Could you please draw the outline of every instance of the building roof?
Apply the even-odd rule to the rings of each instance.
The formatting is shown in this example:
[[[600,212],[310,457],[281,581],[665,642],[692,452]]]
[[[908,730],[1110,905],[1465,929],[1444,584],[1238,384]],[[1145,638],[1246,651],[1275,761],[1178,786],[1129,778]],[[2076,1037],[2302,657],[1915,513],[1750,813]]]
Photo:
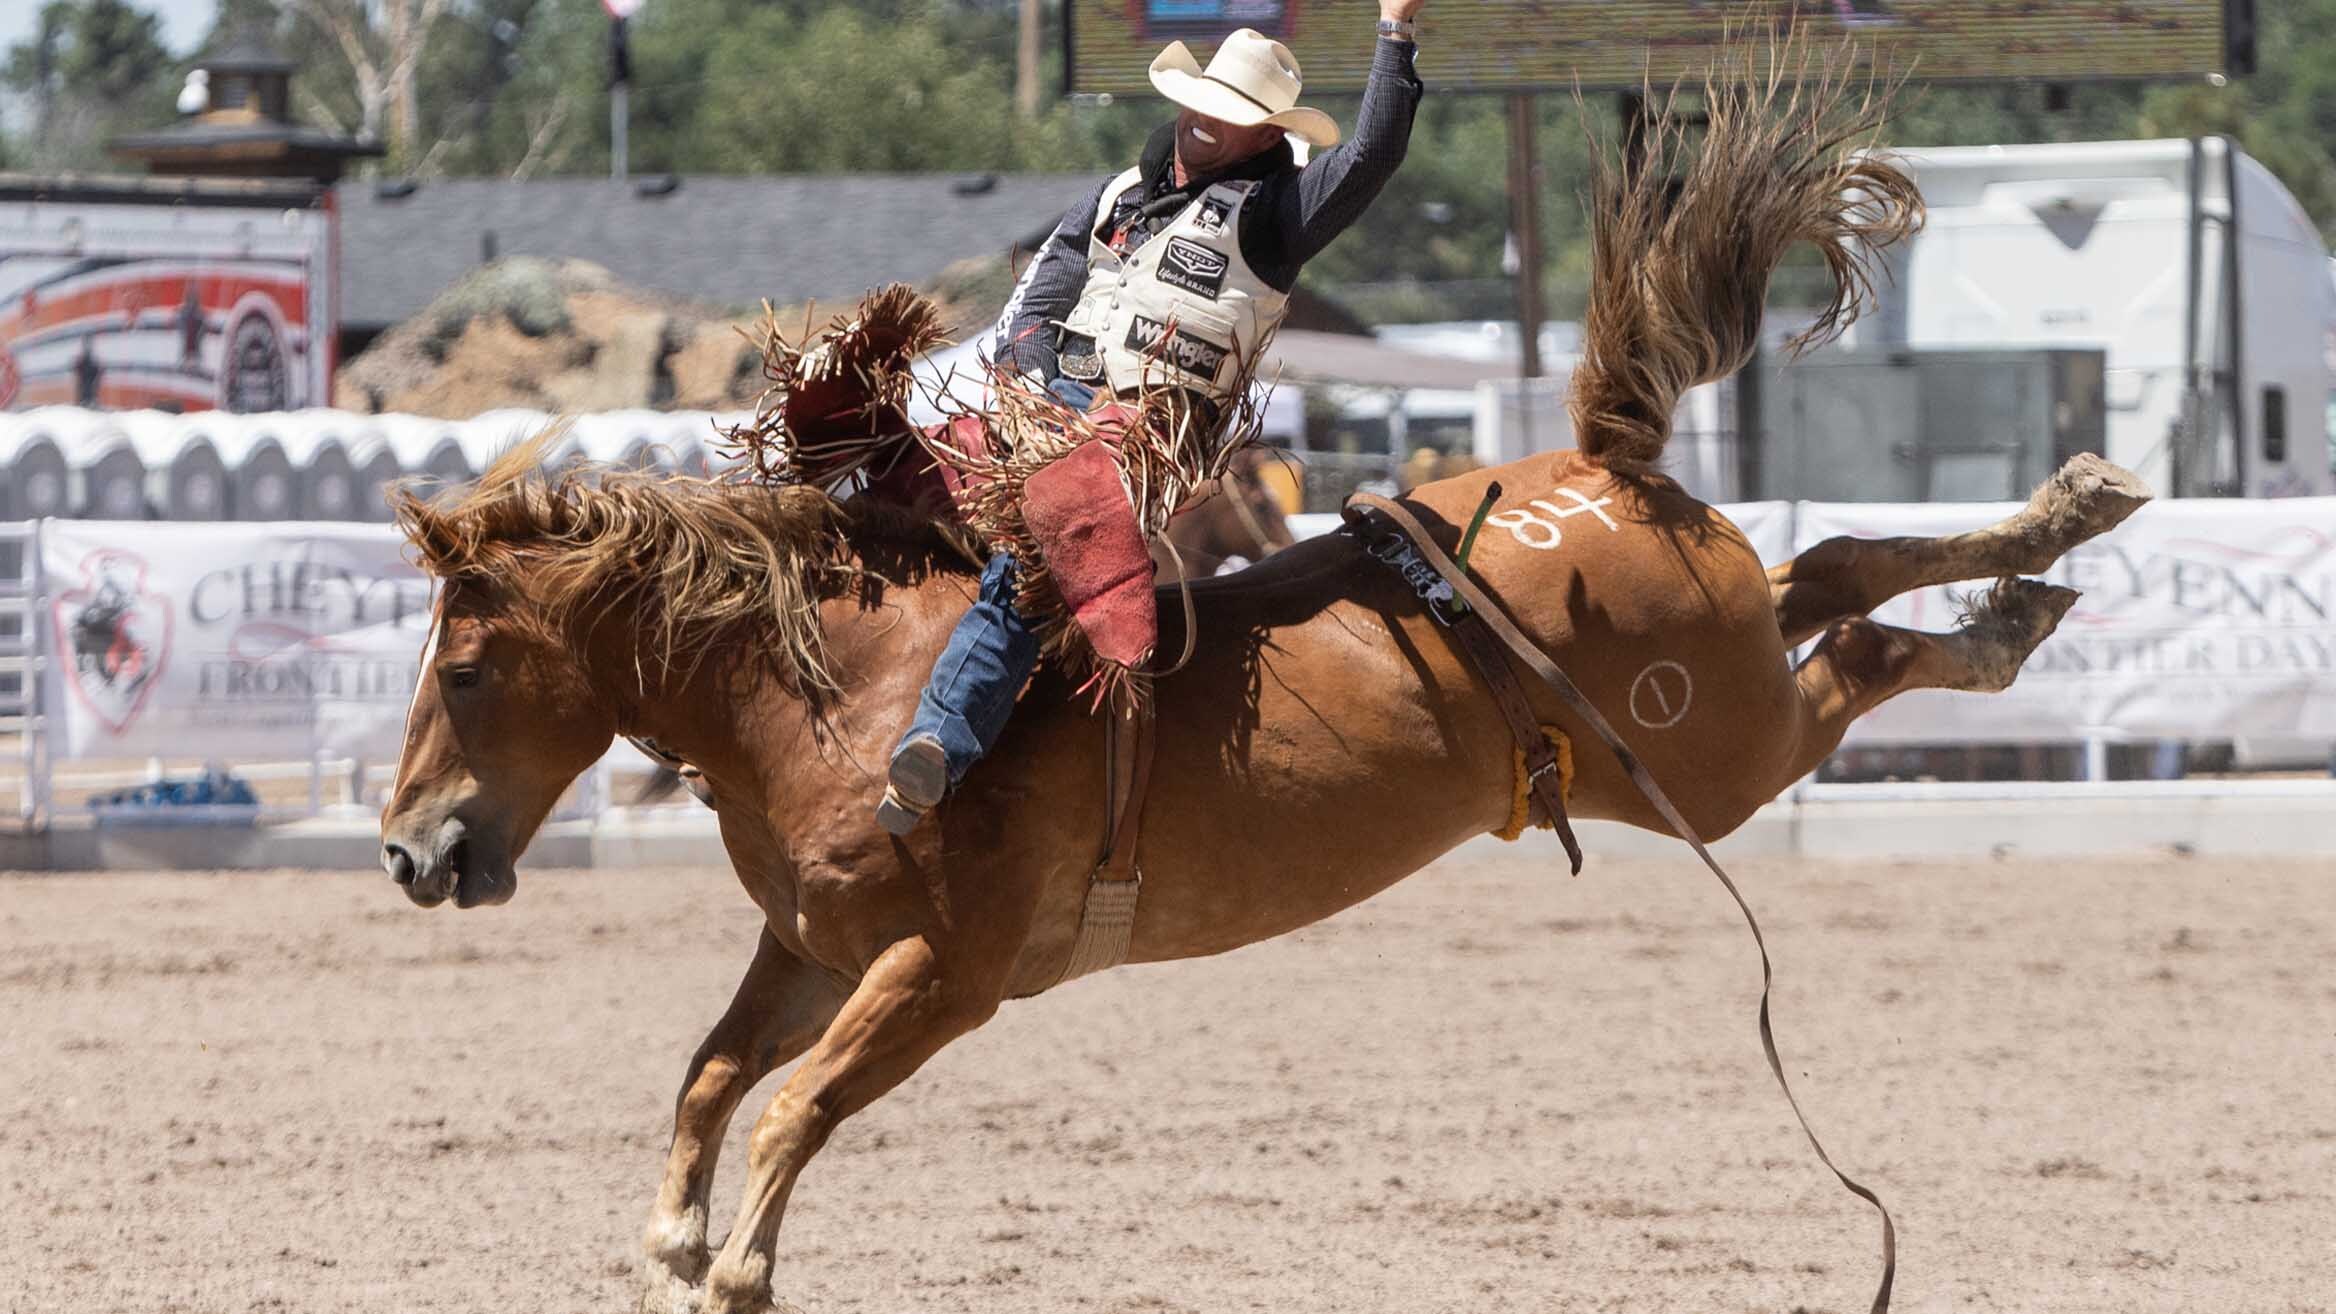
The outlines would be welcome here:
[[[250,148],[264,148],[263,154],[298,154],[344,158],[377,157],[385,153],[383,146],[304,125],[259,118],[237,121],[218,116],[202,116],[162,130],[121,135],[109,141],[109,150],[159,163],[177,162],[196,155],[223,154],[233,159]]]
[[[1486,380],[1515,378],[1518,370],[1514,364],[1463,359],[1410,350],[1371,338],[1285,328],[1270,343],[1259,375],[1299,384],[1338,384],[1399,390],[1470,390]]]
[[[385,184],[346,180],[335,188],[341,224],[341,316],[347,329],[380,329],[410,317],[490,254],[589,260],[632,284],[720,305],[747,308],[766,298],[780,306],[810,300],[846,302],[890,280],[924,284],[956,261],[1033,247],[1069,207],[1093,193],[1101,180],[1092,174],[914,175],[687,176],[676,179],[457,179]]]
[[[285,57],[264,34],[246,27],[235,32],[223,47],[194,61],[196,66],[217,73],[272,74],[292,74],[298,70],[297,64]]]
[[[41,175],[0,171],[0,201],[91,202],[111,203],[136,202],[196,206],[247,206],[271,204],[305,208],[322,204],[324,190],[311,181],[274,178],[215,178],[118,174],[75,174]]]

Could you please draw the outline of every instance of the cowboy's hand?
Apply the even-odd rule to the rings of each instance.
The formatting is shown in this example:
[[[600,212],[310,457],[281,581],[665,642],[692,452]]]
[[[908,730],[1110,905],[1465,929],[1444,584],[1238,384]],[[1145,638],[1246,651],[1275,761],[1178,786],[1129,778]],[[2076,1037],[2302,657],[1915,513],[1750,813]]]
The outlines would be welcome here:
[[[1411,21],[1423,6],[1425,0],[1380,0],[1381,16],[1383,20],[1398,21]]]

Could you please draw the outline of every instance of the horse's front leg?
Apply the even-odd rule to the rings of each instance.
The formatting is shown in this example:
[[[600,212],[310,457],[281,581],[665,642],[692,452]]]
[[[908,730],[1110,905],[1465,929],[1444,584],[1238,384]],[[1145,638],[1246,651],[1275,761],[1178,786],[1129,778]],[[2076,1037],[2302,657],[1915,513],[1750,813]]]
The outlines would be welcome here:
[[[924,936],[897,941],[879,955],[833,1021],[773,1099],[755,1126],[749,1149],[748,1180],[740,1215],[708,1275],[706,1314],[757,1314],[774,1308],[770,1292],[775,1246],[785,1206],[800,1172],[841,1122],[897,1085],[953,1039],[983,1024],[995,1011],[1005,987],[1006,965],[975,961],[983,955],[944,955]]]
[[[767,928],[761,934],[756,953],[729,1006],[693,1056],[677,1098],[674,1130],[663,1178],[644,1236],[644,1312],[658,1314],[694,1309],[709,1259],[707,1241],[708,1198],[723,1137],[740,1100],[766,1075],[804,1052],[835,1017],[846,995],[823,971],[786,952]]]

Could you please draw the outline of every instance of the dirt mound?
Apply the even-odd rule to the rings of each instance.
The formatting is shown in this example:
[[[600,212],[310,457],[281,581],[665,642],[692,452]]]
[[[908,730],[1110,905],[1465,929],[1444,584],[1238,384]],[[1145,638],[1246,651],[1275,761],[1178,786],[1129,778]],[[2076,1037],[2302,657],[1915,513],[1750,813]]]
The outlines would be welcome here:
[[[340,370],[334,402],[343,409],[463,418],[504,406],[566,411],[652,407],[664,409],[721,409],[749,405],[760,388],[756,357],[736,328],[748,322],[716,308],[624,284],[602,267],[586,262],[517,257],[487,264],[440,295],[419,315],[387,332]]]
[[[334,405],[357,412],[402,412],[457,420],[507,406],[563,412],[627,409],[722,410],[750,408],[764,387],[759,355],[741,331],[761,321],[760,311],[747,315],[623,283],[592,262],[513,257],[484,265],[342,366],[335,384]],[[1011,291],[1012,275],[1004,259],[963,261],[940,274],[931,290],[953,340],[985,330]],[[780,324],[816,326],[852,305],[853,296],[778,310]]]

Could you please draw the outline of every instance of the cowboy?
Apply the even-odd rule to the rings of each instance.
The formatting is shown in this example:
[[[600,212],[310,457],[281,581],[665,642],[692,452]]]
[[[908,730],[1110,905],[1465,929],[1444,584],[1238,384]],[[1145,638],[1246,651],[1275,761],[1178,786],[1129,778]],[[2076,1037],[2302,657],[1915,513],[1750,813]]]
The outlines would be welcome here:
[[[1183,42],[1172,43],[1150,66],[1152,85],[1180,108],[1175,120],[1154,132],[1137,166],[1106,182],[1093,199],[1070,210],[1018,281],[990,347],[994,362],[1035,378],[1076,411],[1160,387],[1182,388],[1211,410],[1230,399],[1285,316],[1299,270],[1360,216],[1402,162],[1423,88],[1415,72],[1414,18],[1425,0],[1381,0],[1377,45],[1354,136],[1344,144],[1330,116],[1298,104],[1303,79],[1288,48],[1250,28],[1229,35],[1204,70]],[[989,561],[975,602],[941,653],[891,765],[877,820],[893,834],[907,834],[995,743],[1039,657],[1039,637],[1014,605],[1017,562],[1002,552]],[[1056,577],[1098,653],[1141,659],[1155,627],[1149,571],[1100,580],[1087,600],[1059,562]],[[1123,493],[1086,498],[1066,479],[1063,511],[1089,539],[1135,534],[1136,556],[1144,555]],[[1101,464],[1092,442],[1058,465]],[[1300,167],[1292,136],[1312,149],[1310,162]]]

